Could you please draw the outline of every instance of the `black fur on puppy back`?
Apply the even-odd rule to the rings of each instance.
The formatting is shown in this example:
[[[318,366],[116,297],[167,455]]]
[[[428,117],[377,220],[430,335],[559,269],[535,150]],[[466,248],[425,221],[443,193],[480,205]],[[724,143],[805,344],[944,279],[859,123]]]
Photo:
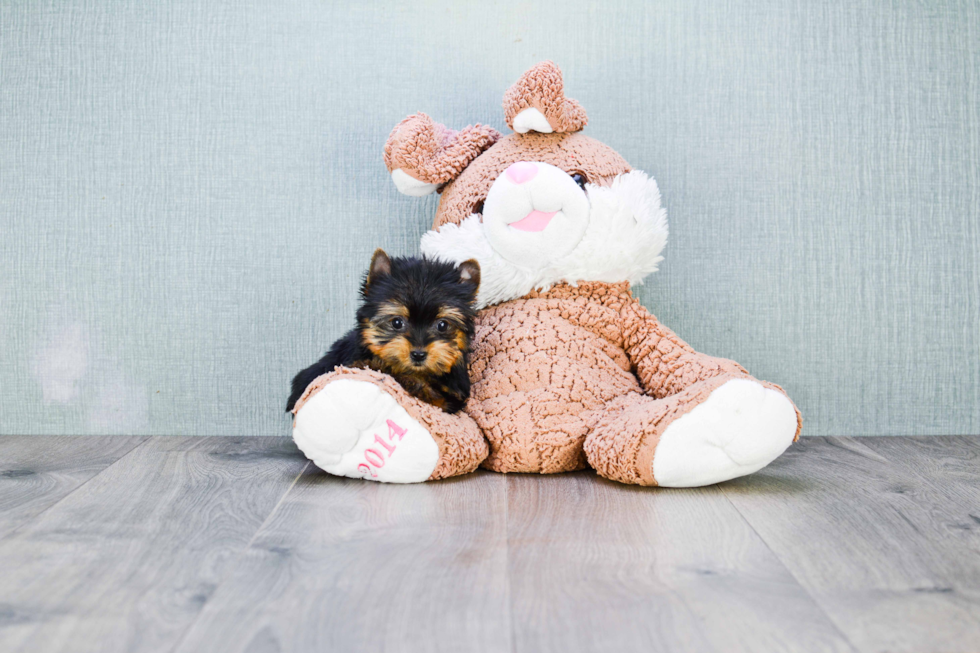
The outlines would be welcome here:
[[[360,286],[361,303],[356,313],[357,326],[336,342],[320,361],[300,372],[293,380],[286,411],[292,411],[296,403],[313,380],[337,367],[367,367],[390,374],[412,394],[452,413],[459,410],[469,396],[468,357],[469,344],[474,332],[475,304],[480,278],[479,265],[473,260],[458,265],[414,257],[390,257],[378,249]],[[426,352],[425,363],[412,363],[412,351],[417,355]]]

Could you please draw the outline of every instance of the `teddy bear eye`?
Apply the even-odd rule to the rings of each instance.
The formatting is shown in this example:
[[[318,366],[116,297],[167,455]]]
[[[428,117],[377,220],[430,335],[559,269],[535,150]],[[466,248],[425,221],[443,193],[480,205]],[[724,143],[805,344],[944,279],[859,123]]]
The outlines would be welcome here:
[[[484,200],[479,200],[473,207],[470,214],[482,214],[484,207]]]
[[[573,181],[577,184],[584,189],[584,187],[588,181],[587,177],[583,174],[579,173],[573,173],[571,176]]]

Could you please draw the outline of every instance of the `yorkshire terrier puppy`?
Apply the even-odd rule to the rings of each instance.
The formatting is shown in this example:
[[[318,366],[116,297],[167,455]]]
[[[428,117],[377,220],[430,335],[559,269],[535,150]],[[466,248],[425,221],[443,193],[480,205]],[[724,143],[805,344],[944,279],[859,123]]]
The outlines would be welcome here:
[[[357,326],[333,344],[325,356],[295,376],[286,411],[291,411],[309,384],[315,379],[339,366],[370,368],[390,375],[415,397],[451,413],[459,411],[469,397],[468,354],[470,340],[474,333],[475,302],[480,281],[480,269],[476,260],[467,260],[459,265],[416,258],[389,257],[379,248],[373,255],[370,267],[361,288],[361,304],[356,313]]]

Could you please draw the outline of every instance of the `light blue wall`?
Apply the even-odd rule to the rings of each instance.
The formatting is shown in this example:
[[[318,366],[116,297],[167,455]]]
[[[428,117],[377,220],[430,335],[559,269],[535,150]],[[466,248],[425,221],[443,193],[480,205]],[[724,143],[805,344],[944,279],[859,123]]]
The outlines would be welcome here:
[[[806,434],[977,434],[980,425],[980,4],[867,0],[840,3],[772,0],[567,3],[491,2],[334,5],[307,0],[0,3],[0,433],[280,434],[288,431],[282,407],[290,375],[311,361],[352,322],[356,281],[375,247],[411,254],[431,220],[437,199],[413,200],[396,194],[381,162],[381,146],[394,123],[418,109],[456,128],[478,120],[504,130],[501,94],[529,65],[550,57],[565,69],[567,89],[590,113],[588,131],[658,178],[670,216],[671,236],[662,270],[639,291],[644,303],[698,350],[737,359],[758,376],[783,384],[804,411]]]

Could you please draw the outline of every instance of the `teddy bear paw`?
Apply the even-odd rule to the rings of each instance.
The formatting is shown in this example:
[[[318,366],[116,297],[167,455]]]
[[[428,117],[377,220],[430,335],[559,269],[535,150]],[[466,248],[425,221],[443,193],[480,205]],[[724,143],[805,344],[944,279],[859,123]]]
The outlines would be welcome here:
[[[439,457],[438,447],[428,431],[406,412],[391,395],[373,383],[342,379],[331,382],[307,399],[296,414],[292,438],[303,453],[319,467],[330,474],[383,482],[400,483],[423,482],[431,476]]]
[[[653,475],[659,485],[665,487],[692,487],[709,485],[756,472],[774,460],[793,442],[797,429],[797,414],[792,402],[782,393],[749,379],[732,379],[714,390],[701,404],[669,425],[658,442],[653,461]]]

